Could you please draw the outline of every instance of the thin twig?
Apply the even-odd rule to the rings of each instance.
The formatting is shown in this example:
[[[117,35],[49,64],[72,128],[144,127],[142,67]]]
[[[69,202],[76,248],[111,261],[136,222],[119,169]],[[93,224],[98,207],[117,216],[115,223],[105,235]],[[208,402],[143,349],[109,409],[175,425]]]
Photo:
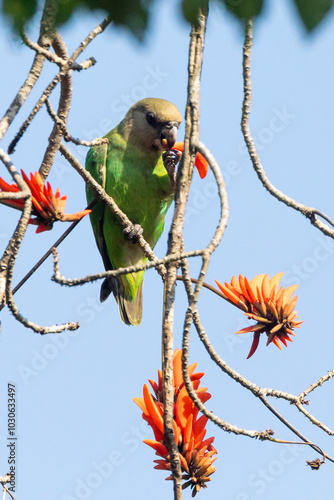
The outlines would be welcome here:
[[[44,91],[42,95],[37,102],[28,117],[21,126],[14,138],[11,142],[8,147],[8,154],[12,154],[15,150],[17,144],[30,124],[33,119],[37,113],[41,108],[43,104],[56,86],[60,80],[61,74],[62,73],[58,73],[50,83]]]
[[[85,50],[87,46],[95,37],[104,32],[104,31],[111,22],[111,20],[110,16],[107,16],[102,22],[93,29],[85,39],[81,42],[79,46],[73,53],[70,59],[73,61],[75,61],[81,53]]]
[[[46,149],[39,172],[43,180],[46,179],[53,164],[57,152],[62,139],[62,134],[57,125],[55,123],[49,139],[48,138],[49,143]],[[62,74],[60,79],[61,89],[57,114],[63,123],[66,125],[72,97],[72,81],[71,70],[64,70],[64,74]],[[57,32],[53,42],[53,47],[56,53],[61,55],[63,58],[67,58],[68,54],[66,46],[60,34]]]
[[[88,275],[82,278],[72,279],[67,279],[61,275],[60,276],[58,255],[54,252],[54,273],[52,280],[61,285],[70,287],[75,286],[79,286],[109,277],[114,277],[131,273],[136,273],[141,271],[150,269],[162,264],[166,264],[170,262],[177,261],[186,258],[194,257],[203,255],[207,250],[196,250],[173,255],[168,255],[160,259],[154,259],[154,260],[124,268],[119,268],[115,270],[99,273],[92,275]]]
[[[65,141],[74,143],[74,144],[88,147],[92,147],[100,145],[104,143],[109,143],[109,140],[106,138],[102,138],[96,139],[89,141],[80,140],[73,137],[69,132],[65,124],[54,111],[48,99],[46,97],[45,102],[48,113],[59,129],[62,133]]]
[[[334,369],[333,369],[330,371],[325,375],[319,378],[316,382],[312,384],[304,391],[298,396],[299,399],[303,399],[314,390],[318,387],[319,387],[324,383],[334,377]]]
[[[299,212],[309,219],[312,224],[327,236],[334,238],[334,230],[317,218],[316,213],[328,221],[330,225],[334,226],[334,222],[329,217],[315,209],[307,206],[296,201],[279,190],[270,182],[260,161],[250,130],[249,123],[249,118],[252,92],[251,81],[250,60],[251,54],[253,33],[252,20],[247,20],[246,25],[245,40],[243,50],[243,80],[244,96],[242,109],[241,128],[250,158],[254,169],[263,185],[268,191],[273,196],[281,202]]]
[[[264,396],[259,396],[259,398],[264,405],[287,427],[296,435],[303,441],[313,449],[329,460],[329,461],[334,462],[334,458],[329,455],[328,455],[322,451],[319,447],[311,442],[284,418],[267,400]]]
[[[77,71],[81,72],[80,71],[88,69],[96,64],[97,60],[93,57],[91,57],[81,63],[77,63],[73,62],[71,65],[71,69]]]
[[[27,227],[31,210],[31,193],[27,185],[18,173],[15,167],[6,153],[0,148],[0,159],[4,164],[20,190],[20,196],[24,201],[24,207],[20,219],[12,236],[6,248],[0,261],[0,305],[6,303],[6,298],[8,287],[8,270],[10,265],[13,266],[13,259],[15,260],[16,253]]]
[[[12,292],[13,296],[26,282],[37,270],[43,263],[53,252],[53,250],[57,248],[79,223],[83,219],[78,219],[71,224],[68,228],[57,240],[41,258],[25,276],[21,280],[14,288]],[[94,201],[88,205],[85,209],[90,209],[97,203]]]
[[[39,44],[34,42],[29,39],[25,33],[23,33],[22,36],[22,40],[28,47],[46,58],[47,60],[56,64],[62,69],[67,63],[68,62],[68,58],[62,58],[57,56],[57,54],[54,54],[40,46]]]

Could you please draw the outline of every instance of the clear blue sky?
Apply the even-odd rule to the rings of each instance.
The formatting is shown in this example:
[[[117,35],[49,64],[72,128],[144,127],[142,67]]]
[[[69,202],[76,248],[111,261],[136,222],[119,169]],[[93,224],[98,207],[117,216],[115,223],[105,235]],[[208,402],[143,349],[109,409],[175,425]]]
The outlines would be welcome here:
[[[102,304],[98,303],[100,282],[70,289],[51,283],[52,264],[49,259],[15,297],[23,315],[40,324],[80,321],[78,332],[42,337],[16,323],[7,310],[1,313],[0,414],[0,475],[7,472],[7,382],[17,384],[17,500],[72,500],[172,498],[171,483],[164,481],[165,472],[153,470],[154,451],[140,442],[151,435],[131,397],[142,395],[142,387],[149,377],[155,380],[160,366],[162,295],[161,281],[153,270],[146,273],[144,291],[144,319],[139,328],[123,326],[113,298]],[[201,139],[216,156],[227,182],[231,216],[221,245],[212,258],[207,282],[226,281],[239,272],[250,278],[259,273],[285,272],[285,285],[299,283],[297,309],[304,322],[291,345],[281,352],[273,344],[266,348],[263,338],[255,355],[246,361],[252,335],[234,336],[234,332],[247,324],[241,312],[204,290],[199,304],[202,320],[213,345],[225,361],[257,384],[298,394],[333,367],[333,335],[330,317],[333,305],[334,244],[302,217],[271,197],[260,184],[245,153],[240,128],[242,93],[241,59],[243,38],[240,26],[228,13],[213,5],[208,24],[203,70],[201,109]],[[333,217],[333,113],[334,45],[333,14],[309,37],[287,0],[269,3],[263,17],[256,23],[252,62],[253,98],[250,123],[266,173],[276,186],[299,201],[318,208]],[[142,46],[129,35],[113,26],[89,46],[84,55],[98,59],[95,67],[73,76],[74,96],[69,121],[70,132],[76,137],[90,139],[104,134],[121,120],[127,108],[142,97],[163,97],[175,103],[183,114],[186,97],[186,72],[189,27],[181,21],[176,1],[158,2],[153,13],[150,32]],[[304,464],[318,456],[308,448],[259,442],[225,433],[209,423],[207,436],[216,436],[217,469],[207,490],[200,493],[200,499],[261,500],[332,498],[334,464],[328,463],[315,473]],[[193,330],[190,358],[205,375],[203,382],[213,396],[207,407],[227,421],[248,429],[274,429],[276,438],[295,439],[256,399],[215,368]],[[186,248],[204,247],[216,227],[218,202],[211,174],[202,182],[195,172],[185,224]],[[13,38],[2,18],[0,25],[2,76],[0,80],[1,110],[2,116],[31,67],[32,53]],[[86,218],[60,247],[61,273],[71,278],[103,270],[89,222]],[[45,110],[40,111],[12,157],[15,166],[28,172],[38,170],[51,126]],[[36,235],[34,226],[28,229],[15,269],[15,283],[20,279],[67,227],[59,222],[52,231]],[[85,208],[84,183],[59,154],[49,181],[68,195],[67,212],[74,212]],[[329,437],[311,425],[287,403],[273,400],[276,408],[310,439],[332,455]],[[103,16],[81,13],[60,31],[72,51]],[[312,395],[309,410],[330,427],[334,427],[331,381]],[[56,70],[46,62],[42,76],[1,145],[7,146]],[[0,244],[3,249],[18,218],[16,212],[4,206],[1,210]],[[175,346],[179,348],[186,303],[183,288],[178,284],[175,320]],[[155,250],[160,257],[165,254],[170,213],[164,234]],[[84,163],[85,149],[70,147]],[[30,31],[31,38],[37,39],[37,24]],[[0,175],[10,181],[4,166]],[[199,263],[191,263],[194,276]],[[178,137],[183,140],[184,127]],[[51,101],[56,105],[56,92]]]

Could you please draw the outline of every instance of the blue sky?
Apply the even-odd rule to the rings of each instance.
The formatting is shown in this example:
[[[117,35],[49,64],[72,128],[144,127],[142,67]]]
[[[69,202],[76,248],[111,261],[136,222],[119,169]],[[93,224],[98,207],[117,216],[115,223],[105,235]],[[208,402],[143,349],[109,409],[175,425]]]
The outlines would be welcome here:
[[[76,288],[63,288],[50,281],[53,266],[49,259],[15,296],[20,312],[33,321],[47,325],[77,320],[82,325],[77,332],[41,337],[16,322],[7,310],[2,311],[0,382],[0,475],[7,472],[7,383],[14,382],[17,390],[17,499],[73,500],[107,498],[172,498],[171,483],[164,481],[164,472],[153,470],[154,451],[140,442],[151,435],[131,397],[142,395],[142,387],[148,378],[156,379],[160,363],[161,341],[162,284],[154,270],[146,273],[144,289],[144,319],[139,328],[123,326],[114,299],[99,304],[99,282]],[[206,281],[229,281],[234,274],[253,275],[284,271],[284,285],[299,284],[297,309],[304,322],[289,348],[282,351],[262,341],[255,355],[246,361],[252,335],[234,336],[234,332],[247,325],[241,312],[203,289],[199,304],[202,321],[216,350],[226,362],[256,384],[298,394],[333,367],[333,340],[330,314],[333,306],[331,277],[334,270],[334,244],[305,219],[270,196],[259,183],[244,148],[240,127],[242,92],[241,60],[243,39],[241,26],[227,13],[214,4],[208,23],[203,69],[201,101],[201,139],[214,154],[226,179],[231,215],[222,243],[213,255]],[[264,168],[274,185],[297,200],[333,216],[332,116],[334,67],[332,49],[334,43],[333,14],[309,37],[288,1],[268,2],[265,14],[255,24],[252,64],[253,97],[250,124]],[[189,28],[180,18],[177,2],[159,2],[155,7],[149,32],[142,46],[121,29],[112,27],[89,46],[84,57],[94,56],[98,63],[91,69],[73,75],[74,93],[68,127],[75,137],[90,139],[103,135],[122,119],[127,108],[142,97],[161,97],[172,101],[185,112]],[[332,465],[330,461],[316,473],[304,464],[318,455],[307,447],[264,443],[225,433],[209,423],[207,436],[216,436],[217,469],[207,490],[200,493],[200,499],[260,500],[288,498],[323,499],[332,498]],[[273,429],[277,438],[294,440],[294,436],[269,413],[262,404],[214,366],[193,330],[189,357],[205,374],[203,382],[213,396],[207,406],[225,420],[245,429]],[[202,247],[210,240],[217,223],[218,202],[212,175],[201,181],[195,172],[185,222],[186,249]],[[60,270],[66,277],[78,277],[103,270],[88,219],[84,219],[60,248]],[[3,115],[30,68],[33,54],[13,38],[2,18],[0,42],[1,62],[7,76],[0,79],[1,111]],[[28,172],[38,170],[52,125],[43,109],[33,122],[12,157],[15,166]],[[34,227],[28,228],[15,268],[15,284],[64,231],[66,225],[57,223],[52,231],[36,235]],[[51,185],[68,194],[67,212],[79,211],[85,207],[84,183],[59,154],[50,176]],[[314,427],[289,404],[274,400],[274,404],[300,431],[331,455],[329,437]],[[71,52],[101,19],[103,15],[79,13],[61,32]],[[2,148],[7,146],[56,70],[48,62],[39,81],[2,142]],[[333,429],[332,382],[311,394],[310,412]],[[0,246],[4,248],[18,218],[16,212],[3,205],[1,209]],[[175,317],[175,346],[179,348],[186,305],[184,289],[178,284]],[[160,257],[165,254],[171,210],[162,237],[155,250]],[[86,149],[70,147],[83,164]],[[30,38],[37,39],[37,24],[31,25]],[[192,274],[196,275],[199,262],[191,262]],[[10,181],[4,166],[0,175]],[[185,130],[182,125],[178,136],[181,141]],[[57,91],[51,101],[56,106]]]

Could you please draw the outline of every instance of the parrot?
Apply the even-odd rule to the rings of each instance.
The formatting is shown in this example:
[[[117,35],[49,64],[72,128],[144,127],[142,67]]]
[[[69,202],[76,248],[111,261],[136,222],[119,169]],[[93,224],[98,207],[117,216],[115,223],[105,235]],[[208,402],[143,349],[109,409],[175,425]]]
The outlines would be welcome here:
[[[86,169],[114,200],[118,206],[128,217],[133,224],[132,228],[124,229],[115,216],[102,201],[98,201],[92,209],[90,219],[96,242],[106,270],[111,270],[147,262],[141,248],[135,244],[141,233],[153,250],[162,233],[166,214],[173,200],[175,183],[175,167],[169,171],[164,163],[163,154],[170,151],[175,144],[178,128],[182,120],[180,112],[176,106],[167,100],[156,98],[145,98],[136,103],[130,108],[121,122],[104,136],[109,142],[90,148],[86,158]],[[100,301],[104,302],[112,292],[118,304],[121,319],[127,325],[139,325],[142,319],[143,287],[144,271],[106,278],[101,285]],[[88,204],[94,200],[94,194],[87,183],[86,193]]]

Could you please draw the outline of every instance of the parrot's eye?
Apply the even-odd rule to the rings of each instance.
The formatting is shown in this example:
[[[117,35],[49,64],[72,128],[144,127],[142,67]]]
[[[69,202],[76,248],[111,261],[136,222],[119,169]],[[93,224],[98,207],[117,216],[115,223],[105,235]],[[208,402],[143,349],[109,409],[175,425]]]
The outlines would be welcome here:
[[[152,112],[147,112],[146,115],[146,119],[149,124],[153,127],[157,126],[156,125],[156,117],[154,113]]]

